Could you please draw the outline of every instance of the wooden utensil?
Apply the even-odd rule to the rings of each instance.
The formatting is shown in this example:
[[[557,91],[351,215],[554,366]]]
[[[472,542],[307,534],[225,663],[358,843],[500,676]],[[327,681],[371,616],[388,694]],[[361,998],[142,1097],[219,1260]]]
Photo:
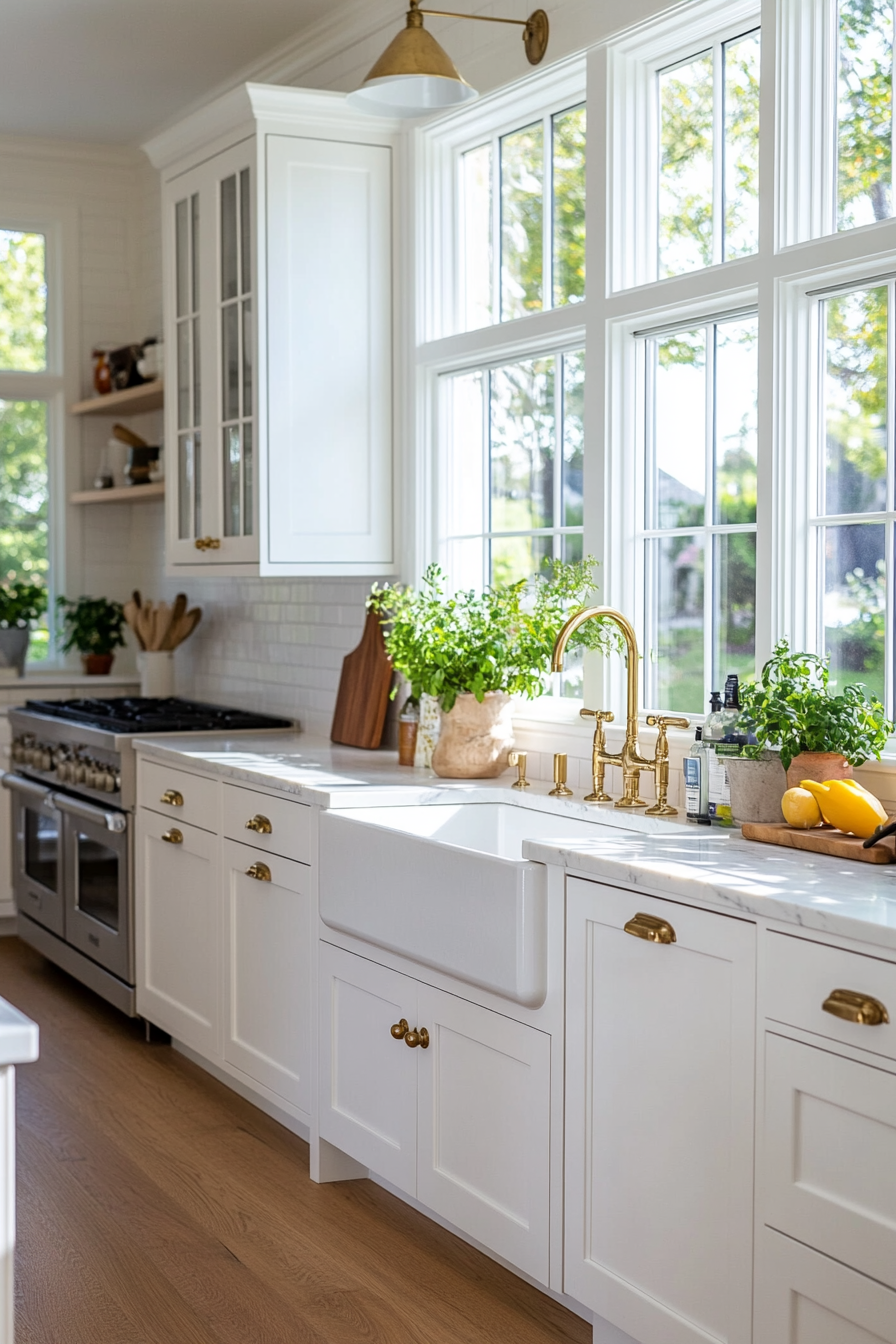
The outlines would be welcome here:
[[[187,612],[180,618],[171,635],[171,649],[176,648],[192,634],[202,617],[202,610],[197,607]]]
[[[112,436],[131,447],[148,447],[147,441],[121,423],[114,423],[112,430]]]
[[[133,599],[129,599],[124,605],[124,612],[125,618],[129,626],[134,632],[140,646],[141,650],[145,650],[145,644],[139,626],[139,608]]]
[[[837,830],[826,828],[797,829],[784,824],[745,823],[742,828],[742,838],[803,850],[845,859],[875,864],[890,864],[896,857],[896,847],[892,838],[883,840],[872,848],[865,848],[862,838],[846,834]]]
[[[172,641],[178,624],[185,613],[187,608],[187,595],[179,592],[172,607],[170,617],[164,632],[160,648],[169,651],[176,646]]]
[[[367,616],[361,641],[357,648],[344,657],[331,732],[331,741],[367,749],[379,748],[385,723],[393,671],[391,660],[386,652],[381,622],[377,614],[371,610]]]

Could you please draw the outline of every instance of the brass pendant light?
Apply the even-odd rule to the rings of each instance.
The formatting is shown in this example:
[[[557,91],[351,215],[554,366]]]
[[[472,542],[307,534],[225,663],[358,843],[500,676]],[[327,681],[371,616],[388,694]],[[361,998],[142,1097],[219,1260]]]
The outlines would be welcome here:
[[[410,0],[405,29],[396,36],[370,71],[359,89],[347,96],[351,106],[376,114],[403,117],[416,117],[465,103],[478,96],[475,90],[464,80],[447,54],[423,25],[423,14],[490,22],[507,23],[522,27],[525,50],[530,64],[538,64],[546,52],[549,34],[548,18],[544,10],[537,10],[526,20],[505,19],[482,15],[466,15],[420,8],[418,0]]]

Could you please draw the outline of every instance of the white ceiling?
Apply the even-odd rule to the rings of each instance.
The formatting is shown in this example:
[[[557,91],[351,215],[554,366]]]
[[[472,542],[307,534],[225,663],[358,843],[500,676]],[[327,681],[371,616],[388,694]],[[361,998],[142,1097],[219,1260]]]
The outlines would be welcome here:
[[[335,0],[0,0],[0,134],[21,134],[133,145],[191,104],[329,11]]]

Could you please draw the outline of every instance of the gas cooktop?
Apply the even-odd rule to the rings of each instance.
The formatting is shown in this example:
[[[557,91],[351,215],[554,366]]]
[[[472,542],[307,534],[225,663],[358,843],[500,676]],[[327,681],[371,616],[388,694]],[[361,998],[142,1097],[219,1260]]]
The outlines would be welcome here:
[[[43,715],[94,728],[104,729],[116,733],[154,733],[167,732],[261,730],[293,727],[293,721],[284,718],[177,698],[116,697],[108,699],[85,698],[63,701],[28,700],[24,709]]]

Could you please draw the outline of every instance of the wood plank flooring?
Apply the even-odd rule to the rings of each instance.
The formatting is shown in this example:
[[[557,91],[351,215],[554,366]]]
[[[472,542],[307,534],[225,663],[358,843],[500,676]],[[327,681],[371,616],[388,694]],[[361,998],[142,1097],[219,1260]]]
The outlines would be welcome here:
[[[17,1070],[18,1131],[17,1344],[591,1344],[591,1326],[368,1181],[315,1185],[308,1177],[308,1146],[165,1045],[145,1045],[142,1024],[128,1020],[12,937],[0,940],[0,994],[39,1022],[42,1058]]]

